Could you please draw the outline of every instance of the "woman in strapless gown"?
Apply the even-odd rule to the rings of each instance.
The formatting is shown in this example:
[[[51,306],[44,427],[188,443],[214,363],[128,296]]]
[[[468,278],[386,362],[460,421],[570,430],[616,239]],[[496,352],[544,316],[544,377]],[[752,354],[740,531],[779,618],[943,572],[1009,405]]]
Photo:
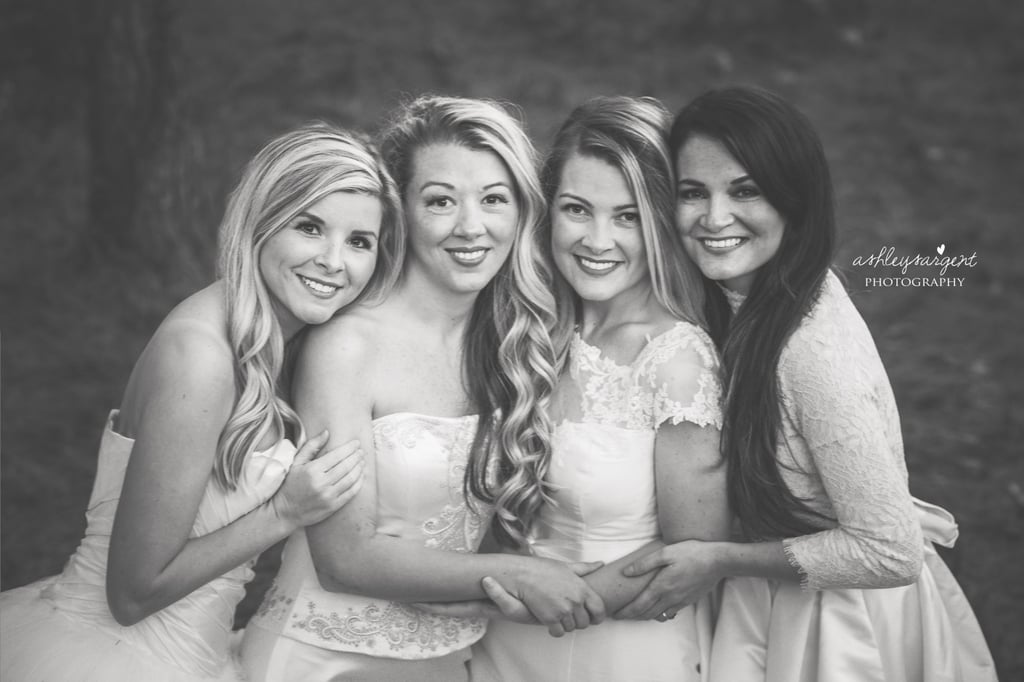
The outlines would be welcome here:
[[[162,322],[132,371],[120,409],[112,411],[102,434],[97,473],[89,503],[86,535],[60,575],[0,594],[0,677],[6,682],[178,682],[239,679],[240,672],[230,653],[232,622],[256,555],[302,526],[322,520],[355,497],[362,475],[357,442],[326,450],[327,433],[306,440],[296,412],[276,393],[285,345],[306,325],[322,323],[364,292],[387,290],[398,271],[388,264],[400,262],[404,243],[394,186],[371,147],[345,132],[317,123],[272,140],[251,162],[230,202],[221,227],[221,279],[183,301]]]
[[[705,276],[709,316],[723,352],[725,382],[732,387],[724,408],[723,452],[730,469],[730,496],[746,542],[684,542],[664,548],[638,563],[636,572],[658,569],[657,577],[624,615],[643,618],[693,600],[696,586],[725,577],[710,666],[710,680],[778,682],[984,682],[996,679],[994,664],[970,605],[933,544],[951,546],[958,533],[951,514],[910,496],[898,411],[890,383],[870,333],[838,278],[830,271],[835,229],[828,165],[818,137],[807,118],[779,96],[753,88],[728,88],[703,94],[678,114],[670,138],[679,184],[677,216],[684,246]]]
[[[687,538],[726,539],[729,528],[724,472],[717,449],[721,419],[717,353],[702,327],[700,285],[694,265],[666,256],[681,247],[672,220],[674,188],[666,144],[668,112],[654,100],[602,96],[577,107],[559,132],[542,173],[550,205],[550,251],[564,296],[559,316],[569,360],[559,379],[551,409],[555,427],[551,461],[545,475],[552,495],[530,522],[525,548],[532,555],[570,561],[603,561],[607,566],[586,577],[612,611],[636,596],[649,578],[625,579],[619,572],[626,562],[652,546]],[[472,679],[477,682],[544,682],[699,681],[707,669],[712,623],[709,599],[662,615],[661,621],[609,621],[555,639],[538,626],[496,618],[473,652]]]
[[[482,577],[496,574],[551,627],[575,628],[603,615],[600,599],[576,573],[587,568],[539,558],[475,554],[495,510],[506,533],[522,533],[519,511],[535,503],[539,491],[523,483],[538,480],[550,432],[545,409],[553,383],[554,358],[545,323],[552,317],[554,304],[538,269],[536,235],[543,204],[533,164],[533,148],[521,126],[500,104],[462,98],[424,97],[401,108],[382,137],[382,152],[401,190],[409,233],[409,251],[398,285],[380,305],[355,307],[310,333],[298,359],[294,393],[298,412],[311,428],[330,428],[332,439],[358,437],[367,456],[366,480],[355,500],[325,522],[296,533],[287,543],[279,576],[245,632],[241,653],[244,668],[254,682],[350,680],[465,681],[470,646],[484,634],[485,620],[431,615],[409,603],[483,598]]]

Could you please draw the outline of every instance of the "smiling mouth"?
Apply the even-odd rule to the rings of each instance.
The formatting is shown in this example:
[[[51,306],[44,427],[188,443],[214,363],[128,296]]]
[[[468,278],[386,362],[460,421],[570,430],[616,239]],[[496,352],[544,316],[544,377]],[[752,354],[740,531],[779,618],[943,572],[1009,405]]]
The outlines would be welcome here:
[[[605,260],[597,260],[574,254],[573,255],[577,262],[584,271],[590,274],[605,274],[609,272],[617,266],[621,264],[621,261]]]
[[[485,259],[489,249],[484,247],[477,247],[473,248],[445,249],[458,264],[469,266],[474,266],[480,264]]]
[[[316,293],[323,296],[328,296],[332,295],[342,287],[329,284],[311,279],[307,277],[299,275],[300,280],[304,283],[307,288]]]
[[[736,237],[728,238],[702,238],[698,240],[708,249],[713,251],[718,250],[727,250],[738,246],[746,241],[746,238]]]

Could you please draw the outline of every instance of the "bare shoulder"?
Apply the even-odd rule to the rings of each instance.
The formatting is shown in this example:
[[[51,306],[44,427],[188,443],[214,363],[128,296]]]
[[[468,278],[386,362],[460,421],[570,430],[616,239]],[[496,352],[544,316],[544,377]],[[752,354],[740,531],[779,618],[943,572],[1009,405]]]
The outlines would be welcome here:
[[[379,345],[381,333],[381,321],[380,308],[358,305],[350,308],[324,324],[308,329],[300,350],[300,363],[314,362],[335,365],[342,362],[354,366],[361,366],[371,361],[375,354],[374,349]]]
[[[219,284],[214,284],[191,296],[172,310],[159,327],[147,347],[147,354],[152,353],[154,362],[175,365],[179,371],[191,373],[212,375],[212,378],[233,377],[234,361],[227,334],[227,323]]]
[[[215,415],[214,420],[227,417],[234,400],[234,360],[227,338],[223,306],[218,285],[212,285],[181,302],[161,323],[138,360],[132,372],[121,403],[120,427],[127,431],[137,430],[149,412],[164,410],[168,404],[187,404],[188,412]]]

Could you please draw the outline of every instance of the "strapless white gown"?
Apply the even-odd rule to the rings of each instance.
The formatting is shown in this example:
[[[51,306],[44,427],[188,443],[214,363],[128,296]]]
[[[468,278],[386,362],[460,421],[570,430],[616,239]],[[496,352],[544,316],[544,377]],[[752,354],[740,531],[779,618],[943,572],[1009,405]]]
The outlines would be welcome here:
[[[247,626],[240,654],[244,669],[253,682],[333,682],[337,680],[404,682],[456,682],[468,678],[465,663],[470,653],[469,647],[484,634],[486,620],[429,614],[407,604],[321,589],[304,531],[298,531],[289,540],[284,551],[281,569],[261,606]],[[420,542],[427,548],[466,553],[477,551],[493,509],[483,504],[468,505],[462,491],[465,471],[478,421],[476,416],[442,417],[410,413],[396,413],[375,419],[372,425],[377,475],[377,533]]]
[[[61,574],[0,594],[0,679],[8,682],[190,682],[197,680],[243,680],[229,652],[235,608],[244,595],[244,585],[252,578],[251,561],[202,586],[184,598],[130,627],[119,626],[108,610],[105,586],[110,535],[127,465],[134,441],[112,431],[116,410],[109,416],[101,441],[97,473],[89,503],[85,536]],[[240,483],[234,491],[224,493],[211,478],[200,505],[191,534],[193,538],[215,531],[266,502],[280,487],[295,455],[295,447],[284,439],[269,450],[252,454],[245,463]]]

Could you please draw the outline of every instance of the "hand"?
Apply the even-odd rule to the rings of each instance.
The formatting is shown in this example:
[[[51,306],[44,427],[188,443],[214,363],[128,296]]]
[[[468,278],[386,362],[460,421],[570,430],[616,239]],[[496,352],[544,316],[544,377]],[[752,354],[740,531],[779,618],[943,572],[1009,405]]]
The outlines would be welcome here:
[[[509,595],[524,604],[536,621],[547,626],[552,636],[560,637],[566,633],[600,623],[605,618],[605,608],[602,598],[581,578],[600,567],[602,562],[580,563],[570,563],[531,557],[525,565],[526,570],[517,577]],[[515,613],[518,609],[508,601],[509,611]],[[500,595],[492,586],[492,591]]]
[[[296,454],[285,480],[271,501],[275,514],[280,518],[298,527],[310,525],[324,520],[353,499],[361,486],[364,463],[359,441],[354,440],[318,455],[328,442],[329,435],[326,430],[320,434],[307,440]]]
[[[711,590],[723,576],[719,572],[711,552],[711,543],[694,540],[688,540],[663,547],[648,554],[623,569],[623,574],[632,577],[657,570],[657,575],[637,597],[614,615],[615,619],[635,619],[640,620],[655,619],[662,621],[673,618],[678,610],[696,602]]]
[[[415,603],[411,606],[436,615],[465,618],[503,618],[516,622],[528,624],[539,623],[523,602],[517,599],[508,592],[493,578],[488,576],[482,579],[481,584],[489,599],[449,602]]]

